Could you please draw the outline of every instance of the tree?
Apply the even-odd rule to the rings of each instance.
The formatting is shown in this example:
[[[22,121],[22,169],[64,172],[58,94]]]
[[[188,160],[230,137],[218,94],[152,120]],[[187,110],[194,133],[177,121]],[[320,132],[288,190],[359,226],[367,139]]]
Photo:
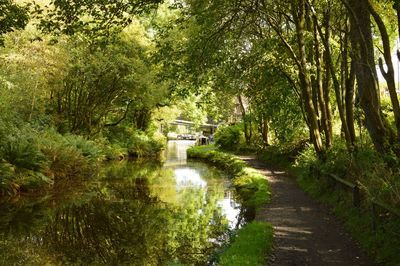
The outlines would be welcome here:
[[[351,38],[353,58],[357,80],[358,92],[360,99],[360,104],[364,111],[366,119],[366,126],[377,151],[384,154],[389,152],[390,148],[388,146],[389,142],[389,133],[382,116],[380,98],[377,83],[377,74],[375,69],[373,41],[371,25],[371,21],[368,0],[350,0],[347,6],[349,10],[349,14],[351,23]]]
[[[44,10],[39,8],[36,11],[37,17],[40,21],[39,26],[43,31],[53,33],[57,35],[63,34],[68,35],[82,34],[87,37],[92,42],[106,43],[113,39],[120,32],[126,27],[132,23],[134,15],[142,14],[148,12],[156,7],[162,0],[130,0],[126,1],[120,0],[93,0],[89,1],[85,0],[52,0],[49,5]]]
[[[28,10],[27,6],[23,7],[16,4],[11,0],[0,0],[0,45],[3,46],[4,44],[4,34],[11,32],[15,30],[24,28],[27,23],[29,18],[28,14]]]

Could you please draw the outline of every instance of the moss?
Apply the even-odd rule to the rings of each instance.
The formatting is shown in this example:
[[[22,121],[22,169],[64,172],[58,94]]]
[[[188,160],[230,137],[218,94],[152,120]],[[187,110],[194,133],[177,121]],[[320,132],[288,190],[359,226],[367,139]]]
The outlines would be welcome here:
[[[243,227],[234,238],[232,243],[221,256],[218,265],[240,266],[249,265],[254,266],[261,265],[265,265],[266,257],[271,250],[272,246],[273,230],[270,224],[262,222],[252,222]]]

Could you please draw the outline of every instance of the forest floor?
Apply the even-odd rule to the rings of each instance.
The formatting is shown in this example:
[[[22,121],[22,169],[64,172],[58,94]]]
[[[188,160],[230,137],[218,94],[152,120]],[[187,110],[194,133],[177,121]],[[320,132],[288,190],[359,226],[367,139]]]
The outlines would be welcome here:
[[[305,193],[297,184],[295,180],[286,173],[281,171],[275,171],[270,169],[253,156],[238,156],[243,160],[266,176],[272,191],[272,197],[270,203],[262,207],[257,214],[256,220],[271,222],[274,228],[274,247],[272,253],[269,257],[269,265],[273,266],[277,265],[282,266],[306,266],[347,265],[351,266],[364,265],[376,265],[371,258],[366,255],[357,244],[344,229],[343,224],[337,219],[328,206],[318,202]]]

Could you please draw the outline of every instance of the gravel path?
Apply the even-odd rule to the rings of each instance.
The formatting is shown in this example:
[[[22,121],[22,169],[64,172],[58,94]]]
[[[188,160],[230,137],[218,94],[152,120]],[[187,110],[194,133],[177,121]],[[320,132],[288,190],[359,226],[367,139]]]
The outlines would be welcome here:
[[[268,170],[265,165],[251,156],[240,156],[240,158],[259,171],[266,176],[270,185],[272,192],[272,198],[270,203],[262,208],[258,213],[256,219],[272,223],[274,230],[274,248],[268,264],[272,266],[278,265],[281,266],[301,266],[308,265],[315,266],[338,265],[347,265],[351,266],[364,265],[377,265],[364,253],[344,230],[342,225],[329,210],[327,207],[317,202],[300,189],[294,180],[288,176],[283,172]]]

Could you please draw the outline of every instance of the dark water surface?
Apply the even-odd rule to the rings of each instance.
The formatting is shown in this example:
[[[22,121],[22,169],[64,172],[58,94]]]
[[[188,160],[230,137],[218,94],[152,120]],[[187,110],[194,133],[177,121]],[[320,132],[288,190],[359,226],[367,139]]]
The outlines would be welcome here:
[[[0,201],[0,265],[208,265],[212,260],[212,255],[230,231],[240,224],[240,206],[235,200],[233,191],[226,176],[216,169],[199,162],[186,162],[186,148],[194,143],[187,141],[170,141],[168,145],[165,165],[154,162],[119,162],[108,165],[89,181],[84,181],[74,184],[59,185],[58,192],[38,197],[19,197]]]

